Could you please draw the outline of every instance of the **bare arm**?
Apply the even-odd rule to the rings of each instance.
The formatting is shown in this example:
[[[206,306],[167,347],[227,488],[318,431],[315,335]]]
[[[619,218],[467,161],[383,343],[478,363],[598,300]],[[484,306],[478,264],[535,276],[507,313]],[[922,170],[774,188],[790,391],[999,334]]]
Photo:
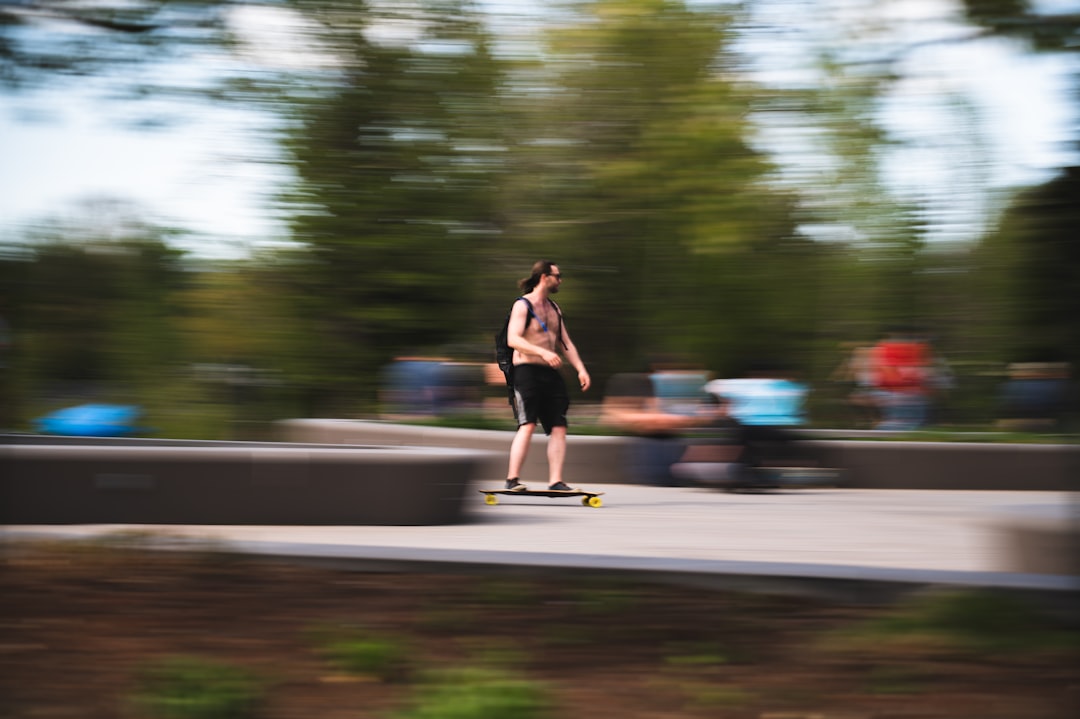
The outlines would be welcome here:
[[[579,383],[582,391],[587,391],[591,385],[591,379],[583,362],[580,357],[567,329],[564,321],[561,321],[561,328],[562,338],[564,345],[564,353],[567,359],[570,363],[577,371]]]

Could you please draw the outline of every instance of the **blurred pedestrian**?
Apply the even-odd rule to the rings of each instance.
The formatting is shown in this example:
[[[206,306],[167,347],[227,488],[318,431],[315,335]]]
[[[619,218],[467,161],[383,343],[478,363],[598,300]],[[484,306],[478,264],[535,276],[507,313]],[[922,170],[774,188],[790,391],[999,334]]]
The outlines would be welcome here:
[[[925,425],[928,416],[929,398],[932,390],[933,368],[929,347],[926,341],[912,330],[905,328],[893,328],[872,348],[871,363],[875,396],[882,416],[875,429],[893,431],[908,431],[915,430]]]
[[[1000,409],[999,428],[1011,431],[1044,432],[1059,430],[1064,424],[1071,398],[1068,362],[1017,362],[1009,365],[1009,375],[1001,390],[999,399]]]
[[[520,480],[520,473],[525,461],[537,423],[541,424],[547,436],[548,489],[570,492],[574,489],[563,481],[569,402],[566,385],[560,372],[564,357],[576,371],[580,390],[587,391],[591,385],[591,379],[565,324],[561,311],[551,297],[559,291],[563,278],[559,267],[550,261],[540,260],[533,265],[530,275],[518,282],[524,294],[512,305],[507,331],[507,343],[513,350],[513,407],[518,426],[510,451],[506,484],[506,489],[520,491],[528,489]]]

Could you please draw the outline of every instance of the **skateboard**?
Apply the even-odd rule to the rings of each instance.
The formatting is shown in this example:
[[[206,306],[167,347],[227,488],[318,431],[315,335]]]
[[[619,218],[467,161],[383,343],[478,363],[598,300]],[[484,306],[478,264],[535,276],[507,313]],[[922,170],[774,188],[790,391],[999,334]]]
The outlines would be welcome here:
[[[580,490],[567,491],[563,490],[534,490],[518,491],[503,489],[478,490],[485,495],[484,502],[489,505],[498,505],[498,495],[528,496],[557,497],[580,497],[583,505],[596,508],[601,507],[603,503],[599,496],[605,493]]]

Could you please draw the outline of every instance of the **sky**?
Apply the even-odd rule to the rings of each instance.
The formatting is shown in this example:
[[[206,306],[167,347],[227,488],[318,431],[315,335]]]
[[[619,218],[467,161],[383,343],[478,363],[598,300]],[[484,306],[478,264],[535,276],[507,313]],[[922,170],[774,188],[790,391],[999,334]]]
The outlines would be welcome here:
[[[0,242],[12,240],[32,224],[51,217],[78,216],[80,203],[97,198],[129,200],[140,214],[161,224],[187,228],[193,236],[176,244],[208,259],[243,257],[254,247],[286,241],[284,225],[273,209],[273,196],[289,179],[288,169],[272,161],[278,154],[271,140],[275,121],[253,110],[178,99],[143,100],[137,103],[110,100],[109,80],[83,78],[15,96],[3,95],[0,110]],[[934,178],[949,178],[951,182],[978,181],[999,189],[1047,181],[1055,168],[1077,160],[1068,139],[1077,135],[1076,103],[1067,101],[1068,77],[1077,67],[1050,56],[1025,56],[1018,46],[999,40],[928,47],[908,57],[900,68],[904,76],[884,108],[887,126],[908,144],[885,164],[890,181],[898,191],[935,198]],[[907,0],[883,4],[889,9],[882,18],[899,38],[904,32],[949,33],[958,30],[953,0]],[[983,178],[964,177],[964,144],[942,149],[960,102],[991,119],[972,140],[971,152],[980,154]],[[986,209],[987,198],[967,197],[965,208],[939,198],[937,212],[958,227]],[[791,65],[782,44],[762,48],[761,79],[779,81],[777,68]],[[245,20],[262,37],[288,38],[288,27],[267,15],[251,15]],[[192,81],[220,66],[223,58],[209,56],[189,67],[169,69],[171,73],[190,73]],[[534,11],[535,5],[518,0],[497,0],[503,19]],[[816,15],[826,4],[839,9],[851,4],[822,0],[805,6]]]

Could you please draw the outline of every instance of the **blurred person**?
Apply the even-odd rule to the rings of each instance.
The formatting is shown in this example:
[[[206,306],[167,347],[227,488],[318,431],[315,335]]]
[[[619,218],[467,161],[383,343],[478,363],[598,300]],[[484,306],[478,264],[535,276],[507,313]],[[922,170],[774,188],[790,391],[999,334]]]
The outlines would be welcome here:
[[[929,346],[925,340],[906,328],[891,329],[871,350],[871,366],[875,394],[882,416],[874,429],[892,431],[912,431],[925,425],[928,417],[929,399],[933,384],[933,368]]]
[[[682,483],[671,472],[671,467],[684,454],[685,446],[680,434],[685,430],[700,426],[704,422],[698,414],[672,412],[665,408],[658,393],[653,372],[615,374],[608,382],[601,410],[601,423],[624,431],[632,435],[629,447],[628,470],[637,482],[659,486],[676,486]]]
[[[803,383],[795,380],[787,370],[768,364],[761,364],[752,369],[745,377],[713,380],[706,385],[706,390],[728,403],[727,413],[741,425],[742,442],[745,448],[744,463],[755,468],[767,465],[789,465],[793,462],[810,461],[794,430],[805,424],[805,403],[809,388]]]
[[[591,379],[565,324],[561,311],[551,297],[559,291],[563,279],[559,267],[550,261],[540,260],[533,265],[530,275],[518,282],[524,294],[515,301],[511,309],[507,333],[507,342],[513,353],[512,403],[518,428],[511,445],[505,489],[524,492],[528,489],[520,480],[521,469],[524,464],[537,423],[541,424],[549,439],[547,448],[548,474],[548,490],[569,491],[575,489],[565,484],[562,476],[566,450],[569,398],[565,382],[560,372],[564,362],[560,352],[577,372],[577,380],[582,391],[587,391],[591,385]]]
[[[1010,431],[1051,431],[1061,428],[1069,409],[1071,391],[1069,364],[1064,362],[1019,362],[1008,365],[1008,380],[1002,386],[999,397],[1000,417],[997,424],[999,428]]]
[[[747,444],[744,426],[731,415],[731,402],[727,397],[706,393],[703,403],[705,407],[703,415],[707,420],[703,427],[691,432],[687,445],[681,456],[671,467],[671,473],[684,484],[726,487],[748,486],[757,483],[753,464],[754,458]]]
[[[660,410],[670,414],[694,416],[700,413],[702,400],[705,393],[704,386],[709,379],[709,373],[689,363],[669,358],[655,358],[650,365],[650,378],[653,390],[658,401],[657,405]]]
[[[483,365],[474,362],[462,361],[447,361],[442,364],[441,386],[436,400],[438,414],[443,415],[459,414],[478,410],[482,405],[482,388],[485,382]]]
[[[447,358],[415,355],[396,356],[391,363],[384,368],[381,379],[381,401],[388,416],[419,417],[430,417],[439,415],[443,365]]]

